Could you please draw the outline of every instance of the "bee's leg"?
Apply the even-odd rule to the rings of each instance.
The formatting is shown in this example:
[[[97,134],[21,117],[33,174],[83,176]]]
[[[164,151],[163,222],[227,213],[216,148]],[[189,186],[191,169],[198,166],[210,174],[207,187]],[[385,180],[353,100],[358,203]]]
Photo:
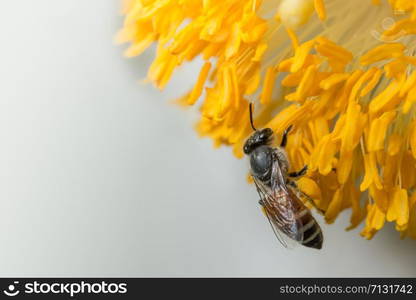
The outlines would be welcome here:
[[[298,198],[302,198],[307,200],[320,214],[324,215],[325,213],[326,212],[319,208],[318,208],[312,198],[308,195],[299,189],[297,185],[294,181],[290,180],[288,180],[287,183],[288,186],[292,187],[292,189],[295,193]]]
[[[300,177],[306,174],[308,167],[306,164],[300,171],[296,172],[292,172],[288,174],[289,177],[294,178]]]
[[[280,147],[284,148],[286,146],[287,142],[287,136],[288,134],[291,130],[293,126],[291,125],[287,128],[286,129],[283,134],[282,139],[280,146]]]

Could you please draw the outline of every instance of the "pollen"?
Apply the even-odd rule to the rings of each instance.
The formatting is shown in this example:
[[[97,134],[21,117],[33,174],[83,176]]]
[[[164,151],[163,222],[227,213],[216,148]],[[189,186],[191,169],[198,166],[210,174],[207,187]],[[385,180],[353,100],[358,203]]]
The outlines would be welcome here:
[[[314,200],[317,207],[325,213],[324,217],[327,223],[335,222],[340,212],[347,209],[351,211],[349,231],[362,224],[361,236],[369,240],[390,221],[402,237],[416,238],[416,4],[414,0],[278,0],[223,0],[127,0],[124,8],[125,18],[124,24],[117,36],[117,42],[130,43],[124,54],[129,57],[140,55],[154,44],[155,58],[146,76],[158,89],[163,89],[183,65],[195,60],[201,67],[188,91],[177,102],[186,107],[197,107],[200,117],[195,127],[200,136],[211,138],[215,147],[229,146],[237,158],[243,158],[242,146],[251,132],[248,109],[250,102],[255,104],[255,123],[257,127],[271,127],[279,137],[288,126],[293,125],[286,148],[294,172],[308,165],[308,173],[297,182],[300,189]],[[386,20],[393,21],[386,27]]]

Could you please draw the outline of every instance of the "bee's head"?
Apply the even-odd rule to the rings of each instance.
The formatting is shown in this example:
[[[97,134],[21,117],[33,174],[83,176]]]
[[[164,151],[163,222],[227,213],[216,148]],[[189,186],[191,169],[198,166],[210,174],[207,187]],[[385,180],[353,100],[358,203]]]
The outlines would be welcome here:
[[[256,129],[253,122],[252,104],[250,102],[249,107],[249,112],[250,124],[254,132],[248,139],[245,143],[243,149],[243,150],[246,155],[250,154],[253,150],[260,146],[264,145],[268,145],[271,141],[273,134],[273,130],[270,128],[266,128],[259,130]]]
[[[256,130],[249,138],[245,143],[243,149],[244,153],[247,155],[249,154],[256,148],[263,145],[267,145],[271,142],[273,134],[273,130],[269,128],[265,128],[261,130]]]

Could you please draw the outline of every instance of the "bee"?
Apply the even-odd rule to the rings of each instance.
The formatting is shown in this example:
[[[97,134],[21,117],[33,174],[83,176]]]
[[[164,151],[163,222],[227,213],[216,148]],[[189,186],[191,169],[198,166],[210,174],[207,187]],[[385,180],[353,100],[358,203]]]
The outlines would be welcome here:
[[[250,164],[250,173],[256,186],[260,199],[259,203],[271,226],[276,236],[283,246],[287,247],[292,245],[294,241],[310,248],[321,249],[323,242],[323,234],[319,225],[312,215],[310,211],[300,199],[305,198],[313,204],[313,200],[307,195],[300,191],[293,179],[299,178],[305,174],[308,166],[304,166],[300,171],[289,173],[290,165],[285,151],[288,135],[292,128],[290,125],[284,132],[279,147],[272,147],[272,142],[274,133],[271,128],[266,128],[258,130],[254,127],[252,113],[252,106],[250,103],[250,120],[251,126],[254,132],[245,143],[243,149],[244,153],[249,156]]]

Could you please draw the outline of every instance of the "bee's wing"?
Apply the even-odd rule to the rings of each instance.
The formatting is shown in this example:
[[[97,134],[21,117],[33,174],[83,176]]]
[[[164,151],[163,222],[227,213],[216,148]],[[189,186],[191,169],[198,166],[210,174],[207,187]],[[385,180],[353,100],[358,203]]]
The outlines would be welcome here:
[[[272,199],[277,200],[277,201],[270,203],[274,206],[277,217],[281,217],[285,223],[286,226],[284,232],[292,239],[298,242],[303,242],[303,225],[301,219],[297,215],[301,207],[299,205],[300,201],[292,190],[287,187],[285,177],[283,176],[279,161],[277,158],[273,163],[272,168],[270,183],[271,183],[271,192],[273,196]]]
[[[303,235],[301,218],[298,218],[297,213],[299,209],[297,205],[299,201],[291,190],[287,188],[278,160],[273,162],[270,183],[270,187],[267,186],[262,182],[253,176],[255,182],[264,207],[265,213],[270,222],[277,237],[282,243],[286,247],[293,241],[302,243],[303,239]]]
[[[285,179],[282,173],[282,172],[278,158],[277,160],[276,158],[273,162],[270,180],[270,183],[272,192],[279,192],[281,191],[286,192],[287,195],[289,193],[287,188]]]
[[[266,198],[270,197],[267,191],[266,192],[267,187],[264,186],[257,178],[253,176],[254,182],[256,186],[259,195],[261,199],[262,205],[262,210],[264,214],[267,218],[270,224],[274,234],[278,240],[285,248],[289,248],[290,249],[295,247],[297,243],[296,243],[283,232],[282,231],[279,227],[278,223],[274,215],[270,213],[267,205],[266,203],[270,202],[271,201]]]

